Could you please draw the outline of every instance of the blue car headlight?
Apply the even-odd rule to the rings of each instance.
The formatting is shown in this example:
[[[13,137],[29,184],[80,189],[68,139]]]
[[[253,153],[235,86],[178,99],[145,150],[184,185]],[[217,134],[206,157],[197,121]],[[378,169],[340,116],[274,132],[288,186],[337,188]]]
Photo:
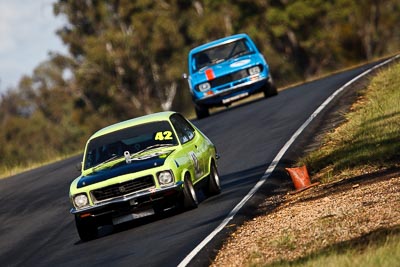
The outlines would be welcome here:
[[[204,92],[210,90],[211,86],[210,83],[206,82],[206,83],[199,84],[197,87],[199,91]]]
[[[254,66],[256,67],[252,67],[248,69],[249,75],[255,75],[260,73],[261,71],[260,67],[258,66]]]

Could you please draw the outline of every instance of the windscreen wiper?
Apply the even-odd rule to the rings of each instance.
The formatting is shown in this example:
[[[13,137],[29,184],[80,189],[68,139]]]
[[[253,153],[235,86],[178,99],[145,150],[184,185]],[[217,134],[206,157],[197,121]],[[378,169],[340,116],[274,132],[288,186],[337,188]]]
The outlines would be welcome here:
[[[156,144],[147,147],[139,151],[132,154],[129,153],[129,151],[125,151],[124,154],[125,158],[127,163],[130,163],[133,157],[135,157],[145,152],[155,148],[162,147],[167,147],[174,146],[174,144]]]
[[[105,164],[110,162],[119,158],[120,158],[124,157],[120,155],[113,155],[112,157],[98,164],[92,168],[92,171],[94,171],[99,168]]]

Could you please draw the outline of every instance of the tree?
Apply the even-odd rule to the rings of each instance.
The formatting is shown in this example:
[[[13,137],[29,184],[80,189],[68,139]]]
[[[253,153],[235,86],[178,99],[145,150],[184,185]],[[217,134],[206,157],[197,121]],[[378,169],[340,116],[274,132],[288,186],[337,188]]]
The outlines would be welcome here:
[[[184,40],[179,33],[181,25],[177,19],[181,11],[177,1],[86,1],[77,3],[76,1],[59,1],[55,7],[56,14],[63,14],[67,16],[70,24],[58,32],[67,45],[74,59],[77,63],[77,67],[74,71],[79,89],[85,97],[84,105],[90,105],[95,112],[119,119],[140,115],[162,109],[166,110],[171,108],[178,84],[184,65],[181,54],[184,50]]]
[[[255,41],[267,59],[276,83],[280,85],[287,84],[330,70],[341,68],[348,65],[398,51],[400,42],[400,2],[393,0],[364,0],[360,1],[344,0],[237,0],[233,1],[193,0],[87,0],[83,1],[59,0],[54,5],[55,14],[66,17],[68,23],[57,32],[69,49],[69,55],[50,54],[49,59],[38,65],[31,76],[22,77],[18,86],[4,93],[0,99],[0,158],[5,165],[13,165],[33,160],[38,160],[80,149],[88,136],[100,128],[118,121],[152,112],[171,109],[186,112],[193,110],[187,83],[180,75],[187,70],[187,55],[190,49],[198,45],[229,35],[242,32],[248,33]]]
[[[0,135],[0,158],[2,158],[5,166],[11,166],[26,163],[44,160],[56,155],[70,153],[75,150],[78,145],[82,146],[86,137],[79,125],[73,121],[71,114],[73,113],[74,107],[74,103],[73,96],[65,77],[65,72],[69,67],[68,60],[61,56],[53,54],[51,59],[42,63],[34,69],[32,77],[26,76],[21,79],[18,86],[15,90],[9,90],[2,97],[0,103],[0,124],[2,128]]]

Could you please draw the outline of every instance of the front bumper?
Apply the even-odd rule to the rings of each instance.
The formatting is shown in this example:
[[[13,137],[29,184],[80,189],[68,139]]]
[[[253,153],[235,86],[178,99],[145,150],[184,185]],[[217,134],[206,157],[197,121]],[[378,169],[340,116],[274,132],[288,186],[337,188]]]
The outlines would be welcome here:
[[[264,78],[262,77],[257,80],[253,81],[249,81],[231,87],[227,89],[221,90],[212,90],[212,94],[206,94],[200,98],[194,99],[195,103],[203,105],[212,106],[221,106],[226,105],[246,97],[252,94],[260,92],[266,84],[269,78]]]
[[[183,186],[183,182],[179,182],[171,186],[165,188],[149,191],[129,194],[93,205],[80,209],[73,208],[69,211],[74,215],[82,217],[108,217],[112,218],[117,217],[134,212],[138,212],[149,209],[159,210],[175,202],[177,197],[181,194]]]

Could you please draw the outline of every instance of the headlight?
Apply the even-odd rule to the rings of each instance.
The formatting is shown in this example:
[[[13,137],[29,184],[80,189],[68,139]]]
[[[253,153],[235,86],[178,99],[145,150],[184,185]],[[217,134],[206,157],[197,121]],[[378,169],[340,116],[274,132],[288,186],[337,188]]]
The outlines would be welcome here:
[[[88,196],[87,198],[86,194],[77,194],[79,195],[75,195],[73,198],[74,205],[78,208],[81,208],[88,205],[89,201],[88,200]]]
[[[199,84],[198,86],[198,90],[202,92],[209,90],[211,88],[210,83],[206,82],[206,83]]]
[[[174,179],[172,173],[169,171],[165,171],[158,173],[157,177],[160,185],[161,186],[162,186],[170,184],[174,182]]]
[[[249,70],[248,70],[250,75],[255,75],[259,73],[261,72],[259,71],[261,71],[259,66],[254,66],[256,67],[249,68]]]

